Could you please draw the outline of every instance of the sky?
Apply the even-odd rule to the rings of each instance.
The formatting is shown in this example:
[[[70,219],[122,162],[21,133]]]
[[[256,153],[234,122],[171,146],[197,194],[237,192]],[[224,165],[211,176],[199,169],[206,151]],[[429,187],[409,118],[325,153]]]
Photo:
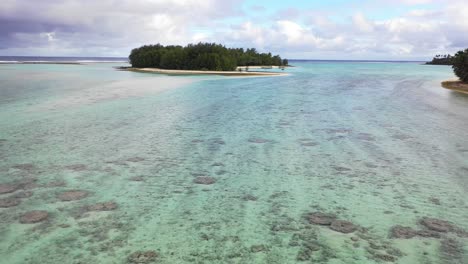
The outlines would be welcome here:
[[[263,52],[271,52],[290,59],[410,60],[427,60],[438,54],[452,53],[468,47],[468,0],[280,0],[71,0],[0,0],[0,56],[68,56],[127,57],[132,49],[145,44],[183,45],[200,42],[216,42],[231,47],[255,48]]]

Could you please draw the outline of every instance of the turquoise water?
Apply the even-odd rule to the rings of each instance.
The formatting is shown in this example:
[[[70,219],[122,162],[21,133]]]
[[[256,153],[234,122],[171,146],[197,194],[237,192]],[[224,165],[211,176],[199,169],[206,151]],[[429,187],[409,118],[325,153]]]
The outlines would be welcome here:
[[[468,263],[468,96],[441,89],[440,81],[454,77],[449,67],[420,65],[416,63],[297,62],[294,68],[287,69],[288,77],[234,78],[206,76],[180,77],[117,71],[109,64],[69,65],[0,65],[0,184],[0,197],[5,205],[0,210],[0,263],[387,263]],[[318,212],[332,215],[355,225],[351,233],[345,233],[309,221],[309,214]],[[430,237],[419,235],[409,238],[393,237],[390,231],[397,225],[430,232]],[[451,229],[435,231],[419,222],[425,217],[448,221]],[[24,214],[34,210],[47,211],[47,216],[25,224]],[[82,191],[80,196],[67,193],[72,190]],[[134,252],[149,252],[136,259]]]

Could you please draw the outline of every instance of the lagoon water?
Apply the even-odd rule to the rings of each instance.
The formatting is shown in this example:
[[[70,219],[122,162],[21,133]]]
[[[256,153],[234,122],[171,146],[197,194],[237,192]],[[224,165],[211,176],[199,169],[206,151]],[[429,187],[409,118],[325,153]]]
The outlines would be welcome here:
[[[449,67],[420,65],[415,63],[322,62],[294,62],[295,68],[287,68],[288,77],[232,78],[213,76],[178,77],[113,70],[110,63],[79,65],[0,65],[0,205],[0,263],[379,263],[468,263],[468,96],[440,88],[440,81],[454,77]],[[311,221],[309,215],[319,212],[353,223],[350,233]],[[49,214],[27,219],[24,214],[38,209]],[[395,237],[395,226],[410,227],[406,234]],[[426,217],[441,220],[431,227],[420,222]]]

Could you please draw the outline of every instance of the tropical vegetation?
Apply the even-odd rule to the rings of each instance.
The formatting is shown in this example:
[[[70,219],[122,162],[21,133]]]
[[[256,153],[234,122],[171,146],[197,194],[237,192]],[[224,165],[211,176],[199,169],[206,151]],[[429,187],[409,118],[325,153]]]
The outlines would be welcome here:
[[[452,65],[453,63],[453,56],[449,54],[445,55],[436,55],[432,60],[432,61],[426,63],[426,64],[437,65]]]
[[[132,67],[141,68],[148,68],[146,67],[165,69],[190,70],[234,71],[239,66],[260,66],[264,65],[273,66],[284,66],[288,65],[288,59],[283,59],[278,55],[273,56],[271,53],[260,53],[254,48],[244,50],[243,48],[227,48],[223,45],[212,43],[199,43],[197,44],[190,44],[186,46],[164,46],[159,44],[153,45],[146,45],[132,50],[129,56],[129,61]]]
[[[456,53],[453,58],[453,65],[452,67],[456,76],[458,76],[462,82],[468,83],[468,49],[466,49]]]

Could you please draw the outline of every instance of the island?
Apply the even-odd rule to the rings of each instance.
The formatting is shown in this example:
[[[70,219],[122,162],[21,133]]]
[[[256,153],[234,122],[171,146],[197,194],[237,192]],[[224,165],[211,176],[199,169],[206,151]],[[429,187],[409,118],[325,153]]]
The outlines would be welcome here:
[[[453,69],[456,76],[459,77],[459,80],[454,80],[446,81],[442,82],[442,87],[458,92],[468,94],[468,49],[465,49],[456,53],[451,60]]]
[[[222,45],[214,43],[198,43],[185,46],[164,46],[160,44],[152,45],[146,45],[132,50],[129,56],[129,63],[133,66],[129,67],[121,67],[118,69],[125,70],[177,75],[186,74],[215,74],[233,76],[239,76],[250,75],[261,76],[284,75],[280,72],[258,71],[258,69],[266,70],[276,68],[283,69],[289,66],[288,59],[283,59],[278,55],[273,55],[270,53],[260,53],[254,48],[247,49],[239,48],[227,48]]]
[[[445,55],[436,55],[430,62],[426,62],[425,64],[430,65],[453,65],[453,56],[449,54]]]

